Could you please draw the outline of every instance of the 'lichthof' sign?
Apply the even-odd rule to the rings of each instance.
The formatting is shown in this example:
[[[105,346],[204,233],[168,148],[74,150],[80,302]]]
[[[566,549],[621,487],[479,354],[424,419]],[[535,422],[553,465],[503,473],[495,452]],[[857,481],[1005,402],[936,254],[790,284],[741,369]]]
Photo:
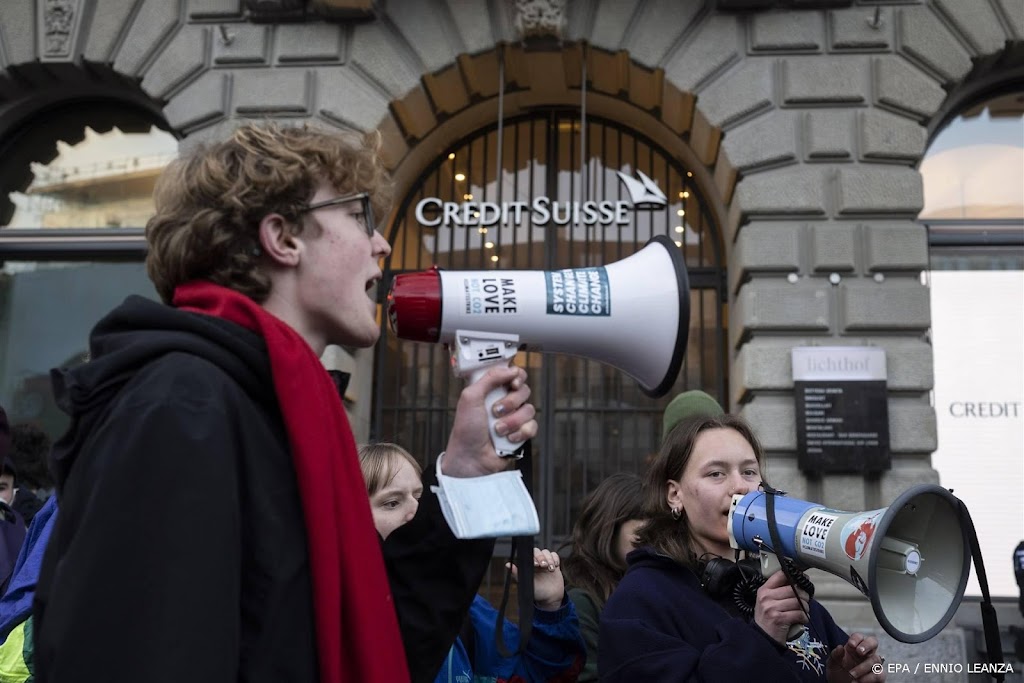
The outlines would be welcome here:
[[[792,362],[796,404],[798,452],[798,464],[802,471],[814,473],[867,473],[890,469],[885,350],[877,347],[797,347],[792,349]]]

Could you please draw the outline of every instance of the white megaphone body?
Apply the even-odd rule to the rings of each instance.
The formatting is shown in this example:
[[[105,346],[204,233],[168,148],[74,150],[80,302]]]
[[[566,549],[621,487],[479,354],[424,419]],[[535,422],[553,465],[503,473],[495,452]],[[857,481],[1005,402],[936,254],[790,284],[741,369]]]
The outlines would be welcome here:
[[[611,265],[550,271],[530,270],[450,271],[437,269],[396,275],[389,292],[387,311],[391,326],[400,339],[449,344],[454,374],[476,382],[492,365],[509,362],[522,345],[529,350],[570,354],[608,363],[636,379],[645,393],[655,398],[667,392],[676,380],[687,344],[690,302],[688,276],[680,249],[665,236],[656,236],[636,253]],[[487,397],[486,404],[492,427],[491,433],[498,455],[514,455],[521,447],[494,433],[491,406],[506,393],[497,389]]]
[[[771,538],[768,509],[770,494],[760,491],[734,496],[728,525],[731,547],[764,555],[767,551],[793,560],[800,568],[815,567],[845,579],[869,598],[878,622],[891,637],[906,643],[920,643],[937,635],[954,615],[964,595],[970,568],[970,544],[961,518],[961,502],[948,491],[937,485],[918,485],[901,494],[889,507],[863,512],[846,512],[775,494],[773,504],[774,519],[781,548],[775,548]]]

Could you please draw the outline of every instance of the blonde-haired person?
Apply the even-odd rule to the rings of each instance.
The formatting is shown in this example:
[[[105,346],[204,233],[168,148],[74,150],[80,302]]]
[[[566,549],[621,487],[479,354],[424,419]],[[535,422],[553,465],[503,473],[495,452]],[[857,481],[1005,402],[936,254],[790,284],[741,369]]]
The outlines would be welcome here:
[[[671,431],[645,478],[644,524],[637,533],[638,550],[629,555],[629,567],[601,615],[599,664],[602,681],[727,681],[884,682],[885,674],[871,671],[881,663],[876,638],[859,634],[847,635],[820,604],[789,585],[784,572],[774,573],[756,592],[756,598],[748,613],[734,602],[732,593],[715,594],[701,586],[702,564],[714,558],[729,561],[734,555],[728,540],[727,521],[733,495],[754,491],[762,480],[764,457],[762,447],[746,421],[729,414],[718,416],[693,416],[679,422]],[[789,626],[799,623],[808,626],[798,638],[787,642]]]
[[[272,682],[402,681],[439,665],[470,601],[489,559],[489,547],[456,542],[435,506],[427,509],[420,528],[381,547],[364,497],[354,439],[334,384],[319,360],[326,346],[371,347],[380,334],[375,300],[367,294],[381,277],[380,263],[391,251],[372,216],[384,216],[391,191],[377,136],[357,137],[324,127],[255,123],[241,126],[224,140],[197,145],[167,168],[154,189],[155,213],[146,226],[147,271],[163,303],[131,296],[95,325],[89,340],[90,363],[54,372],[54,392],[72,425],[51,451],[61,509],[41,571],[35,599],[35,658],[40,680],[61,683],[87,675],[112,683],[165,680]],[[490,443],[484,398],[491,389],[509,385],[500,420],[514,442],[537,433],[522,369],[497,368],[462,392],[443,463],[446,475],[475,476],[507,468]],[[464,560],[467,573],[448,573],[443,598],[427,604],[417,566],[439,557]]]
[[[383,442],[359,446],[359,460],[369,499],[375,527],[382,539],[386,541],[392,532],[410,522],[414,519],[423,493],[422,468],[409,452],[397,444]]]
[[[575,611],[565,592],[559,557],[556,552],[534,548],[534,588],[535,608],[531,636],[522,654],[504,657],[497,651],[495,639],[498,611],[482,596],[476,594],[460,632],[435,678],[436,683],[467,680],[534,683],[574,680],[584,663],[585,651]],[[384,542],[415,517],[422,493],[419,483],[420,464],[404,448],[392,443],[378,443],[359,446],[359,458],[376,527]],[[519,628],[506,619],[503,623],[503,640],[510,651],[516,651],[519,643]],[[513,566],[513,576],[517,576],[517,569]]]

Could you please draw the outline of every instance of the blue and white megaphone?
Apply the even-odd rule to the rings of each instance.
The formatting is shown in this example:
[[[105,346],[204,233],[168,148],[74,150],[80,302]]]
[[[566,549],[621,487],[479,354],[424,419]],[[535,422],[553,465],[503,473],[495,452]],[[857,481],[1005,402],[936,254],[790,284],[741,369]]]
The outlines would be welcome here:
[[[792,559],[800,569],[818,568],[845,579],[869,598],[878,622],[891,637],[906,643],[919,643],[934,637],[948,624],[962,600],[969,574],[971,558],[970,543],[960,515],[962,503],[947,490],[937,485],[918,485],[901,494],[889,507],[863,512],[840,511],[812,503],[762,491],[734,496],[728,522],[731,547],[761,554],[764,574],[771,574],[779,564],[768,565],[769,552]],[[769,503],[773,508],[779,548],[773,544],[769,521]]]

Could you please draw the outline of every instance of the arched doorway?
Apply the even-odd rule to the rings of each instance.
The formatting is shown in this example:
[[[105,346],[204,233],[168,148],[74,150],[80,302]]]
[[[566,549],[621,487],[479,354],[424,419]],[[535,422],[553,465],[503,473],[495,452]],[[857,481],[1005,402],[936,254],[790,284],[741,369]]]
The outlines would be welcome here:
[[[500,137],[497,123],[474,132],[443,152],[401,199],[389,236],[394,251],[385,264],[385,283],[398,273],[433,267],[462,270],[575,268],[608,264],[631,255],[655,235],[668,235],[684,251],[692,288],[690,341],[682,370],[670,394],[656,401],[645,396],[635,382],[616,369],[574,357],[524,353],[515,361],[529,370],[541,429],[533,444],[536,457],[534,491],[542,521],[543,542],[549,543],[568,534],[579,500],[612,471],[640,471],[647,456],[659,447],[662,407],[678,391],[697,387],[725,399],[724,283],[721,238],[692,175],[678,160],[641,134],[606,119],[588,117],[584,124],[577,111],[553,109],[531,113],[502,123]],[[376,438],[397,441],[425,460],[443,450],[462,383],[450,374],[445,348],[399,340],[385,328],[378,348],[372,433]],[[617,172],[636,178],[640,172],[654,180],[666,196],[663,206],[637,208],[619,222],[586,221],[566,211],[575,202],[628,199],[629,195]],[[501,217],[479,217],[483,202],[506,208]],[[548,197],[549,217],[530,211],[533,200]],[[644,339],[637,337],[637,353],[642,353]]]

